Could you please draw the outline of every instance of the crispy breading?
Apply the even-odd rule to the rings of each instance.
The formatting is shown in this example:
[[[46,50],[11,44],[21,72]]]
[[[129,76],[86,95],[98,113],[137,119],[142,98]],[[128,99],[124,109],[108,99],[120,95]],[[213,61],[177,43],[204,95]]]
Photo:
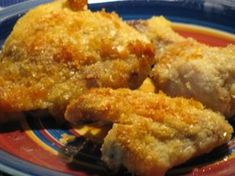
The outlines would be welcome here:
[[[169,169],[186,161],[196,156],[209,152],[214,148],[229,141],[233,130],[229,123],[225,120],[223,116],[210,110],[204,108],[202,104],[192,99],[176,98],[171,98],[162,93],[158,94],[148,93],[141,91],[132,91],[128,89],[120,89],[114,90],[105,88],[91,90],[80,96],[68,106],[65,115],[66,119],[73,123],[78,123],[83,120],[87,120],[113,122],[113,126],[104,140],[102,148],[102,158],[110,168],[117,169],[123,164],[130,172],[145,176],[162,175]]]
[[[187,39],[180,36],[180,35],[173,31],[171,22],[163,17],[152,17],[151,19],[130,22],[130,24],[136,28],[140,32],[145,34],[156,46],[156,63],[153,69],[150,77],[152,78],[154,83],[158,90],[163,91],[168,95],[173,96],[181,96],[194,98],[213,110],[218,111],[229,117],[233,116],[235,113],[235,66],[235,45],[230,45],[224,48],[212,47],[202,44],[192,39],[188,38]]]
[[[117,88],[122,87],[137,88],[147,76],[151,68],[154,58],[154,48],[150,41],[143,35],[122,21],[116,13],[108,13],[104,11],[92,12],[89,10],[78,10],[83,8],[78,5],[76,0],[59,0],[35,8],[26,13],[16,24],[13,30],[7,39],[3,47],[0,57],[0,111],[5,112],[15,112],[49,108],[53,110],[63,109],[69,100],[80,94],[85,90],[91,87],[108,87]],[[72,10],[73,3],[77,6]]]
[[[191,38],[184,41],[174,43],[166,47],[164,52],[161,53],[158,58],[158,62],[152,70],[151,77],[154,83],[159,90],[164,91],[167,95],[174,96],[181,96],[194,98],[203,103],[207,107],[220,112],[228,117],[230,117],[235,114],[235,89],[233,90],[235,83],[235,45],[229,45],[226,47],[212,47],[199,43]]]

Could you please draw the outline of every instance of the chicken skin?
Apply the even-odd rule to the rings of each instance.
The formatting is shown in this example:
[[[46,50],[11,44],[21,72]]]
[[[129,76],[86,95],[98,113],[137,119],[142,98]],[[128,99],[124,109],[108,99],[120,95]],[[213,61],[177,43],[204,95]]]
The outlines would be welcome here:
[[[16,24],[13,30],[5,42],[0,55],[0,112],[6,113],[17,112],[39,109],[49,109],[54,112],[59,112],[64,109],[67,103],[72,99],[91,87],[111,87],[113,88],[126,87],[133,89],[138,87],[147,76],[154,61],[154,48],[149,39],[125,23],[114,13],[107,13],[104,11],[93,12],[86,10],[83,2],[81,7],[80,1],[72,0],[59,0],[43,5],[39,6],[25,14]],[[3,120],[9,120],[0,118]]]
[[[216,47],[212,47],[199,43],[191,38],[184,41],[173,43],[165,48],[165,51],[158,56],[158,62],[152,70],[151,77],[157,88],[170,96],[181,96],[196,99],[205,105],[205,106],[221,113],[228,117],[230,117],[235,114],[235,45],[229,45],[223,48]]]
[[[102,88],[98,89],[93,89],[80,96],[68,106],[65,115],[66,119],[73,123],[78,123],[82,120],[90,120],[97,121],[112,122],[113,126],[104,140],[102,147],[102,158],[111,169],[117,169],[123,164],[129,171],[138,175],[149,176],[157,175],[160,176],[164,175],[167,170],[188,160],[196,156],[209,152],[214,148],[229,141],[233,130],[223,116],[210,110],[204,108],[202,104],[192,99],[176,98],[171,98],[162,93],[158,94],[148,93],[141,91],[132,91],[128,89],[120,89],[114,90],[107,88]]]

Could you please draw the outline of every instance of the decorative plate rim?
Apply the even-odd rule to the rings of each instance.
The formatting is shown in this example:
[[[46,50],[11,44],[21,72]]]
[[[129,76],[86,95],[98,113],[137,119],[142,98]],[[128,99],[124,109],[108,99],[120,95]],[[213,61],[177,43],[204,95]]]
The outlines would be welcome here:
[[[36,170],[40,170],[40,174],[55,176],[56,175],[66,176],[70,174],[68,174],[60,172],[37,165],[21,159],[7,152],[0,149],[0,170],[7,173],[15,175],[22,175],[27,176],[31,174],[35,175],[35,173],[30,173],[32,168],[36,168]],[[23,13],[31,8],[35,6],[44,3],[52,1],[50,0],[31,0],[33,1],[28,1],[8,7],[0,11],[0,23],[6,21],[12,17]],[[120,5],[120,3],[136,3],[136,0],[120,0],[118,1],[114,0],[110,0],[113,2],[106,2],[92,3],[90,4],[91,8],[95,10],[99,9],[106,4],[114,3],[115,2]],[[211,23],[210,22],[209,27],[215,28],[223,31],[230,32],[235,34],[235,28],[227,26],[216,24]],[[179,19],[178,20],[177,17],[172,20],[199,25],[206,26],[208,27],[208,22],[199,21],[195,20],[189,19],[190,21],[185,20],[183,21]],[[146,3],[148,1],[149,3],[153,3],[155,1],[151,0],[145,0],[140,2]],[[24,169],[29,171],[28,173],[21,169],[22,165],[25,165]],[[176,0],[175,2],[187,2],[187,0]],[[174,2],[171,0],[165,0],[169,3],[173,3]],[[15,163],[11,165],[8,164],[11,163]],[[11,167],[14,165],[16,167]],[[19,163],[21,164],[16,164]]]

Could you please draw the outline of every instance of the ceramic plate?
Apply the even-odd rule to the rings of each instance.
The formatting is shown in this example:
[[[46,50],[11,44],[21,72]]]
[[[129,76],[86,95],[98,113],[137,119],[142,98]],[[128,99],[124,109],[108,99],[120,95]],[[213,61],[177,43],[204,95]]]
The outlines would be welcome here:
[[[81,132],[68,124],[58,125],[53,119],[42,114],[37,114],[37,116],[45,116],[38,118],[31,118],[32,114],[25,114],[25,120],[20,123],[15,123],[5,126],[0,126],[0,170],[13,175],[41,175],[45,176],[72,175],[77,175],[81,176],[90,175],[98,175],[90,169],[89,173],[80,167],[72,168],[65,164],[58,155],[58,149],[65,145],[64,140],[66,137],[79,136]],[[232,0],[217,1],[217,0],[164,0],[129,1],[125,0],[123,1],[118,1],[102,3],[93,3],[89,5],[90,10],[98,10],[105,7],[107,11],[116,11],[124,20],[137,19],[145,19],[155,15],[163,15],[175,22],[174,29],[182,35],[188,37],[193,37],[202,42],[215,46],[224,46],[230,43],[235,43],[235,2]],[[169,171],[166,175],[185,175],[194,176],[198,175],[211,176],[218,175],[216,176],[235,175],[235,139],[233,138],[229,143],[216,149],[210,153],[190,161]],[[0,43],[1,45],[9,34],[17,19],[29,9],[40,3],[48,2],[48,0],[26,2],[7,8],[0,12]],[[231,120],[231,123],[234,127],[235,121]]]

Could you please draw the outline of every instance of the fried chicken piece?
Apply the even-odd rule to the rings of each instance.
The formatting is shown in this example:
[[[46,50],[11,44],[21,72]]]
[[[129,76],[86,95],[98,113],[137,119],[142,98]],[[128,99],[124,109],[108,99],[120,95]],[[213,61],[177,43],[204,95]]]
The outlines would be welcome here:
[[[204,108],[202,104],[192,99],[176,98],[171,98],[162,93],[158,94],[148,93],[141,91],[132,91],[128,89],[120,89],[114,90],[105,88],[91,90],[80,96],[68,106],[65,115],[67,120],[73,123],[77,123],[84,119],[88,120],[110,122],[114,123],[112,128],[108,133],[104,140],[102,148],[102,158],[111,169],[117,169],[123,164],[130,172],[145,176],[164,175],[167,170],[188,160],[196,156],[209,152],[214,148],[229,141],[233,130],[229,123],[225,120],[223,116],[210,110]]]
[[[235,45],[229,45],[223,48],[216,47],[212,47],[199,43],[192,39],[187,39],[187,40],[169,45],[159,57],[158,62],[152,70],[151,76],[156,87],[170,96],[181,96],[194,98],[202,103],[207,107],[212,109],[212,110],[220,112],[228,117],[230,117],[235,114]]]
[[[54,2],[39,6],[27,13],[18,21],[3,47],[0,57],[0,112],[17,112],[38,109],[49,109],[61,112],[69,101],[80,94],[85,90],[91,87],[108,87],[117,88],[122,87],[137,88],[147,76],[154,60],[154,48],[150,41],[143,35],[125,23],[114,13],[108,13],[104,11],[92,12],[79,5],[80,1],[74,0],[59,0]]]
[[[171,22],[163,17],[154,17],[147,20],[133,21],[129,23],[136,28],[140,32],[145,34],[156,46],[156,64],[151,74],[151,77],[154,81],[156,87],[160,90],[171,96],[181,96],[194,98],[213,110],[218,111],[229,117],[235,114],[235,61],[234,57],[235,53],[235,46],[231,45],[224,48],[210,47],[190,39],[184,38],[172,30]]]

